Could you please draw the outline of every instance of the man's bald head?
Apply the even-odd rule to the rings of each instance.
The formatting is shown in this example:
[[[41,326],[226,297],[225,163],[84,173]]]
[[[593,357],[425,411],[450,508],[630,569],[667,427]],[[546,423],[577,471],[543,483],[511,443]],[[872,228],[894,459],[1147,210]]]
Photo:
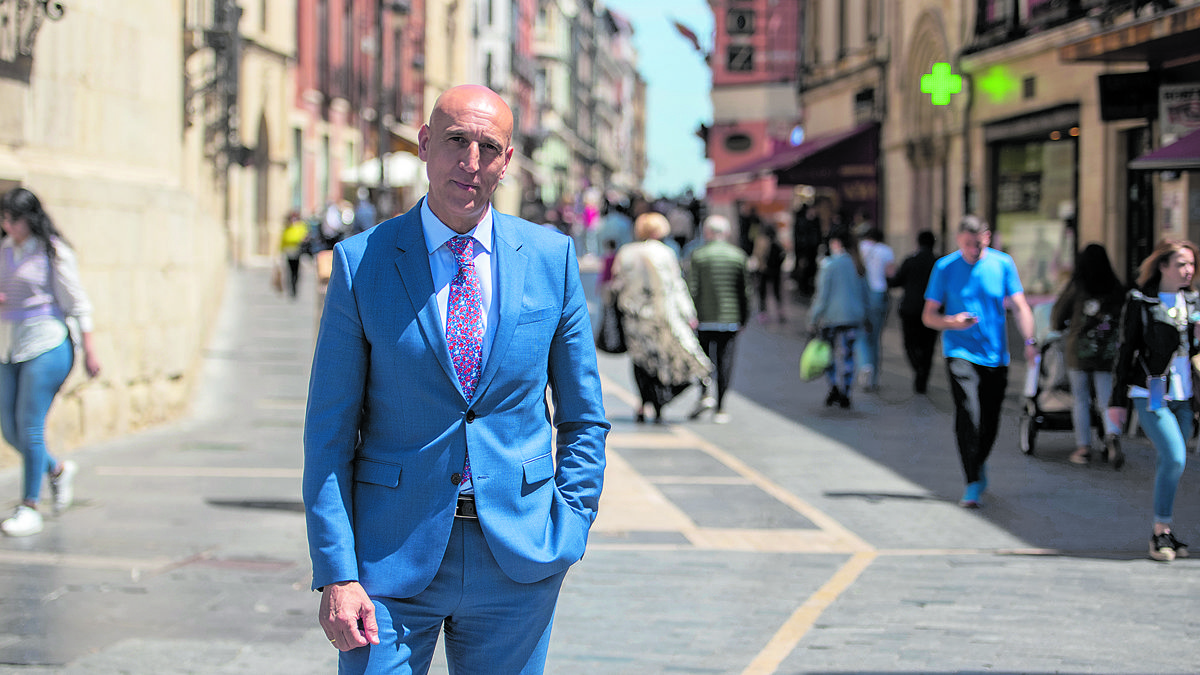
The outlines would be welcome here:
[[[477,225],[489,207],[493,193],[504,176],[513,152],[511,145],[513,118],[511,110],[501,97],[488,88],[476,85],[464,85],[449,89],[437,98],[429,122],[418,131],[418,156],[425,161],[429,184],[428,203],[434,214],[451,229],[462,235]]]
[[[513,115],[509,106],[497,93],[485,86],[469,84],[452,87],[437,97],[430,118],[430,126],[435,126],[439,122],[445,123],[446,119],[460,119],[462,114],[472,111],[488,116],[498,129],[503,132],[506,147],[510,145],[514,121]]]

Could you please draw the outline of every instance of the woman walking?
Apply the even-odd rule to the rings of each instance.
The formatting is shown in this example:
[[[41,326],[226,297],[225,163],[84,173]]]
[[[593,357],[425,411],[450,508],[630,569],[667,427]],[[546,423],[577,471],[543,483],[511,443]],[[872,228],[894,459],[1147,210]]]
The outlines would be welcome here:
[[[91,342],[91,305],[80,284],[75,255],[31,191],[19,187],[0,197],[0,222],[5,236],[0,245],[0,426],[5,440],[22,454],[24,466],[23,496],[13,515],[0,523],[0,532],[13,537],[33,535],[43,530],[43,518],[38,508],[43,476],[49,476],[55,512],[65,510],[73,500],[74,461],[57,461],[47,453],[44,435],[45,421],[51,404],[74,364],[74,350],[66,319],[77,321],[87,374],[94,378],[101,370]]]
[[[1178,240],[1163,240],[1140,265],[1136,288],[1129,291],[1122,316],[1120,349],[1114,372],[1114,383],[1108,414],[1114,424],[1123,426],[1130,402],[1138,413],[1138,422],[1157,451],[1157,460],[1153,501],[1154,511],[1149,554],[1154,560],[1169,561],[1189,555],[1186,544],[1176,539],[1171,529],[1175,495],[1184,469],[1187,439],[1191,437],[1193,426],[1192,397],[1196,393],[1190,358],[1199,352],[1200,297],[1192,287],[1198,251],[1194,243]]]
[[[646,405],[653,407],[656,423],[663,423],[662,408],[694,381],[709,378],[713,367],[700,345],[694,331],[698,324],[695,306],[682,276],[676,253],[660,240],[670,233],[669,221],[662,214],[650,211],[638,217],[634,224],[635,241],[621,247],[612,265],[612,289],[617,295],[628,352],[633,363],[634,376],[642,400],[634,416],[637,422],[644,422]]]
[[[855,373],[854,347],[860,331],[867,323],[868,291],[864,268],[856,239],[847,227],[839,226],[831,232],[829,242],[829,255],[819,263],[815,297],[809,313],[808,326],[810,333],[818,332],[833,346],[833,359],[827,374],[830,390],[825,401],[826,406],[839,405],[843,408],[851,407],[850,395]]]
[[[1113,270],[1106,250],[1101,244],[1088,244],[1078,256],[1072,278],[1052,308],[1051,325],[1056,331],[1066,330],[1064,350],[1074,402],[1072,420],[1077,446],[1068,459],[1076,465],[1090,462],[1093,400],[1098,408],[1109,400],[1112,389],[1112,369],[1118,353],[1118,325],[1125,299],[1126,289]],[[1105,415],[1104,459],[1112,463],[1113,469],[1120,469],[1125,461],[1118,441],[1122,429]]]

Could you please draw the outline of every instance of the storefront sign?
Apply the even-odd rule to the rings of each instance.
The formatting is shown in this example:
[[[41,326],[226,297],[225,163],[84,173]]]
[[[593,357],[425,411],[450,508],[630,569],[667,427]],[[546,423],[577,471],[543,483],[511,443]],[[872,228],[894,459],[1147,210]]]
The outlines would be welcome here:
[[[1200,83],[1187,84],[1165,85],[1159,88],[1159,117],[1161,129],[1161,145],[1167,145],[1195,130],[1200,128]]]

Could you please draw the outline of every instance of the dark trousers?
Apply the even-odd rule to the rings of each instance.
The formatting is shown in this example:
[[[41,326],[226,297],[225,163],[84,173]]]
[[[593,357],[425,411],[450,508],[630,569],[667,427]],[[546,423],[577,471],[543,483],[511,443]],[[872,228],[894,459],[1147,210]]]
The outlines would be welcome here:
[[[291,297],[296,297],[298,288],[298,283],[300,267],[300,257],[293,258],[288,257],[287,260],[289,275],[288,285],[289,292]]]
[[[734,346],[738,332],[722,330],[699,330],[698,339],[703,350],[713,363],[716,373],[716,411],[723,411],[723,401],[731,381],[735,353]],[[709,395],[707,386],[701,396]]]
[[[768,294],[775,299],[777,311],[782,311],[782,281],[781,272],[777,271],[765,271],[761,273],[758,278],[758,291],[760,312],[767,312],[767,302]]]
[[[947,358],[946,362],[949,381],[956,409],[955,420],[956,439],[967,483],[974,483],[981,480],[984,465],[997,437],[1002,406],[1008,381],[1008,366],[988,367],[975,364],[960,358]]]
[[[634,363],[633,368],[635,381],[639,391],[643,406],[647,403],[651,404],[655,412],[656,418],[660,418],[662,409],[667,404],[690,386],[690,382],[676,385],[665,384],[647,370]]]
[[[931,371],[932,361],[938,336],[938,331],[929,328],[922,322],[920,314],[901,314],[901,320],[903,341],[907,359],[914,372],[914,390],[921,394],[925,392]]]

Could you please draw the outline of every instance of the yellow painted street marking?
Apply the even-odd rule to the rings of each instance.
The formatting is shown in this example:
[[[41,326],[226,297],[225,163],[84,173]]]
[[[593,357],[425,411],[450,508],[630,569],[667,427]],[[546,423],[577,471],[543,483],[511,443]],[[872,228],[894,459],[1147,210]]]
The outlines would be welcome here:
[[[825,584],[794,612],[751,663],[742,671],[742,675],[773,675],[784,660],[796,647],[826,609],[860,576],[876,557],[876,553],[869,551],[855,553]]]
[[[680,532],[695,529],[695,525],[688,516],[638,473],[617,453],[608,451],[604,488],[601,494],[598,515],[592,527],[593,531],[614,534],[636,531],[675,531]]]
[[[700,476],[668,476],[656,475],[643,477],[653,484],[690,485],[752,485],[751,481],[743,477],[722,477]]]
[[[819,528],[839,538],[851,549],[859,551],[869,551],[873,549],[869,544],[855,535],[835,520],[788,491],[742,461],[687,429],[675,428],[677,433],[690,439],[691,444],[725,465],[776,499],[785,504],[806,518]]]
[[[853,553],[858,550],[843,537],[835,533],[809,529],[800,530],[788,529],[732,529],[699,528],[684,533],[696,548],[713,550],[793,553],[797,552],[812,553]]]

